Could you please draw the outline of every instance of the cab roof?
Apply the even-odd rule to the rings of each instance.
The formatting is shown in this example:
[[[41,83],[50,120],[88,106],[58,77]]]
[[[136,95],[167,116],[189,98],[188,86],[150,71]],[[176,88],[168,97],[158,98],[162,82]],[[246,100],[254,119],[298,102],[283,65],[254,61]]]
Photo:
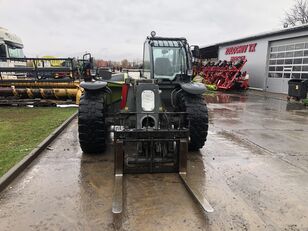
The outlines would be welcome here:
[[[156,47],[181,47],[187,43],[187,40],[184,38],[177,38],[159,37],[147,37],[148,42],[153,46]]]
[[[1,40],[7,43],[17,47],[23,48],[23,44],[21,39],[16,35],[10,32],[6,29],[2,27],[0,27],[0,40]]]

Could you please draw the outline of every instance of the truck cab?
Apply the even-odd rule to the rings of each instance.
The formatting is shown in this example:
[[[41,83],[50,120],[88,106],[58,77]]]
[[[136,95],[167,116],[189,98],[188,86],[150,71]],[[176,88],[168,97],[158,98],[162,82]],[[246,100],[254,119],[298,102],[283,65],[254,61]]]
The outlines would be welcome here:
[[[23,51],[23,44],[21,39],[16,35],[8,31],[7,29],[0,27],[0,67],[24,67],[26,66],[26,62],[21,60],[17,60],[20,58],[24,58],[25,57]],[[8,74],[9,73],[1,73],[1,77],[4,78],[12,78],[17,76],[12,73]]]

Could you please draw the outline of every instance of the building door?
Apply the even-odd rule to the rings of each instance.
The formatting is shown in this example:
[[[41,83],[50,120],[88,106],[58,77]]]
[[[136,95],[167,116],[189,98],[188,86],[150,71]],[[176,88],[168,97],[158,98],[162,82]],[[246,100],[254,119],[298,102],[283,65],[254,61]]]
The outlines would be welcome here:
[[[288,82],[291,78],[302,79],[308,79],[308,37],[298,38],[278,41],[270,42],[270,50],[268,64],[267,87],[267,91],[271,92],[280,93],[288,93]]]

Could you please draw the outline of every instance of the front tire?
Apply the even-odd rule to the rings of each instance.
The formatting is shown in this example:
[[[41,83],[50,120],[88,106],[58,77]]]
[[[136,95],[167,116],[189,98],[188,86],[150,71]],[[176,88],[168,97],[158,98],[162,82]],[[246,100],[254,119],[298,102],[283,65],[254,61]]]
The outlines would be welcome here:
[[[190,137],[189,150],[196,151],[203,147],[205,143],[207,137],[208,131],[208,112],[207,107],[202,95],[194,95],[186,93],[182,93],[179,98],[180,98],[179,105],[182,111],[188,113],[187,118],[189,122],[190,126],[189,128],[190,132]]]
[[[91,154],[94,153],[101,153],[105,150],[106,146],[106,139],[105,141],[106,133],[106,129],[104,113],[104,98],[102,93],[94,92],[85,92],[85,94],[81,96],[80,100],[78,118],[79,138],[80,146],[83,152]]]

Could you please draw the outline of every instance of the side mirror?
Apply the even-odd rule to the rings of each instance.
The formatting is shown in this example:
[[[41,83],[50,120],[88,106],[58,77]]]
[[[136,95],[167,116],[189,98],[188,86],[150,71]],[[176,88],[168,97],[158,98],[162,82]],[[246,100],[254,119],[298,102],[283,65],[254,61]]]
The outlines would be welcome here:
[[[193,55],[195,58],[199,58],[200,56],[200,51],[199,46],[196,46],[195,44],[193,51]]]

